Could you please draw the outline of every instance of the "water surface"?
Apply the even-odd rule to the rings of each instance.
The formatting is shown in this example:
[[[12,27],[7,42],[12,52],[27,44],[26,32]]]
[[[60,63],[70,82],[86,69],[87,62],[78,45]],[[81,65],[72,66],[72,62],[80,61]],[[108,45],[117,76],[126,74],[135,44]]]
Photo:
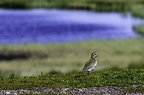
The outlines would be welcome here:
[[[65,10],[46,10],[42,9],[26,10],[5,10],[1,9],[0,12],[0,44],[14,44],[35,43],[43,43],[41,44],[47,43],[55,43],[72,42],[79,41],[94,40],[92,39],[99,40],[106,40],[125,39],[137,37],[137,34],[132,30],[132,26],[138,23],[139,21],[138,19],[134,19],[129,13],[125,15],[123,15],[119,13],[99,13],[87,11],[83,11]]]

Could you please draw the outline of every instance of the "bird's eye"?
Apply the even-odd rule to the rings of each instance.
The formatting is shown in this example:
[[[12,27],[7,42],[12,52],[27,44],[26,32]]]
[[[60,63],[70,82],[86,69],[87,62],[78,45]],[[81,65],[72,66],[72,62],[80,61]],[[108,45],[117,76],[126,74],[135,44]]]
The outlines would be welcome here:
[[[97,56],[97,53],[95,52],[92,53],[93,56]]]

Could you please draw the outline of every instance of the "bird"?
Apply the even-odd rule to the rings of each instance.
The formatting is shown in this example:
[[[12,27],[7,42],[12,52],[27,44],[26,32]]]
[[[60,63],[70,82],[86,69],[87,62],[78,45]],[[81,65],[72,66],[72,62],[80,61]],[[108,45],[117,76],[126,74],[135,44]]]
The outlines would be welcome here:
[[[96,59],[98,55],[96,52],[93,52],[91,55],[91,59],[90,57],[89,61],[86,62],[83,68],[80,72],[80,73],[87,72],[88,72],[88,74],[92,72],[97,65],[97,59]]]

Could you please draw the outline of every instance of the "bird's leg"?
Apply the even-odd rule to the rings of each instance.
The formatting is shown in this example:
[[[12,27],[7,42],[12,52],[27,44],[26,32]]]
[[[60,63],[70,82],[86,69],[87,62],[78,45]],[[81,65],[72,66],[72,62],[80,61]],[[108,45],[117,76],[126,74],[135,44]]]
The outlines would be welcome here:
[[[88,76],[91,72],[92,71],[88,71]]]
[[[82,71],[80,72],[78,73],[80,74],[84,72]]]

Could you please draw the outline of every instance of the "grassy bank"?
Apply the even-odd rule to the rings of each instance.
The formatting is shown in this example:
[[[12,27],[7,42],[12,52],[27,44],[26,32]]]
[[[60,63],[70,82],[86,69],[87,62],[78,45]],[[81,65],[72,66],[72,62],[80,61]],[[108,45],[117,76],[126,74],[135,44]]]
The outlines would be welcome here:
[[[45,73],[61,72],[62,73],[70,72],[75,71],[80,71],[85,63],[90,57],[90,54],[94,51],[95,51],[99,54],[98,61],[98,66],[96,67],[96,71],[98,71],[111,68],[112,69],[133,68],[143,68],[144,61],[143,56],[144,58],[144,46],[143,41],[144,43],[144,38],[138,38],[140,39],[119,40],[111,40],[107,41],[103,40],[99,41],[94,41],[80,42],[74,43],[56,44],[52,44],[44,45],[36,44],[18,45],[14,45],[0,46],[0,70],[1,76],[6,76],[13,72],[14,73],[20,76],[24,76],[39,75],[41,71]]]
[[[144,18],[144,11],[143,13],[144,5],[144,1],[142,0],[135,0],[131,1],[123,0],[60,0],[62,1],[56,0],[1,0],[0,3],[0,8],[18,9],[24,9],[41,8],[45,8],[52,9],[50,8],[67,9],[72,9],[89,10],[103,12],[103,11],[108,12],[124,12],[131,11],[134,16],[136,16]]]
[[[144,36],[144,24],[142,24],[136,27],[134,27],[134,30],[138,32],[136,33],[142,34],[140,35]]]
[[[131,8],[130,10],[133,16],[136,17],[144,18],[144,10],[143,12],[144,7],[144,3],[137,3],[139,4],[135,3],[137,4],[133,4],[132,3]]]
[[[84,9],[89,10],[106,11],[112,11],[110,10],[117,11],[124,11],[128,6],[127,7],[128,2],[125,0],[114,0],[116,1],[111,0],[107,0],[103,1],[99,0],[60,0],[62,1],[56,0],[20,0],[22,1],[16,0],[1,0],[0,3],[0,7],[7,8],[12,8],[16,9],[21,8],[21,9],[38,8],[54,8],[71,9]]]
[[[120,88],[124,91],[139,92],[144,93],[144,87],[143,89],[144,81],[144,69],[137,69],[131,70],[125,69],[127,70],[112,71],[114,70],[107,70],[98,72],[94,72],[89,75],[85,73],[84,74],[72,73],[63,74],[59,73],[55,74],[48,74],[46,75],[42,73],[38,76],[24,77],[20,77],[13,75],[15,74],[9,74],[11,75],[7,78],[1,78],[0,83],[0,90],[6,89],[8,90],[27,89],[31,90],[30,89],[40,88],[39,89],[43,87],[50,88],[75,88],[94,87],[100,87],[111,86],[122,87]],[[139,87],[134,87],[131,85],[139,85]],[[126,87],[128,88],[123,88]]]

